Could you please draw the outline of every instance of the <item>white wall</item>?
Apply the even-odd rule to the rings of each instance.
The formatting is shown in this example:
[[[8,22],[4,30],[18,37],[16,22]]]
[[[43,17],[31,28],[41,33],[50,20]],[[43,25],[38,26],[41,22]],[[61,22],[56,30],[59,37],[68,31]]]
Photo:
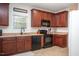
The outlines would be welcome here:
[[[19,33],[20,33],[20,29],[14,29],[13,26],[13,7],[21,8],[27,10],[27,15],[26,13],[27,19],[27,23],[26,21],[27,25],[27,29],[26,27],[25,32],[35,32],[40,28],[32,28],[31,25],[31,9],[33,9],[35,7],[28,6],[24,4],[16,3],[11,3],[9,6],[9,26],[5,27],[0,27],[1,28],[3,29],[3,33],[16,33],[14,32]],[[64,31],[62,32],[67,32],[67,29],[66,31],[67,28],[57,28],[58,33],[59,32]],[[45,11],[53,12],[54,11],[46,10]],[[45,9],[35,8],[37,9],[43,10]],[[52,29],[53,31],[53,28]]]

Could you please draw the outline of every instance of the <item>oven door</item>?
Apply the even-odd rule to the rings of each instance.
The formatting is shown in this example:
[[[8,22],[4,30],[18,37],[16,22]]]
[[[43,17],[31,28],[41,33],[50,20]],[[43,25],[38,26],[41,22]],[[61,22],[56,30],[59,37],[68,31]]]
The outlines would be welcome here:
[[[52,35],[45,35],[44,38],[44,48],[51,47],[53,42],[52,41]]]

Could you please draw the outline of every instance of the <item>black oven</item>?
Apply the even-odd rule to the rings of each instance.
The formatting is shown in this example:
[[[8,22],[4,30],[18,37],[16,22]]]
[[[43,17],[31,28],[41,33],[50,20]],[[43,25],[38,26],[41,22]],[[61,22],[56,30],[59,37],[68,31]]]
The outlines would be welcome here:
[[[53,42],[52,41],[52,35],[51,34],[47,34],[47,30],[40,30],[40,33],[43,34],[44,34],[44,47],[43,45],[44,48],[51,47]]]
[[[51,47],[53,42],[52,41],[52,35],[48,34],[46,35],[44,35],[44,48]]]

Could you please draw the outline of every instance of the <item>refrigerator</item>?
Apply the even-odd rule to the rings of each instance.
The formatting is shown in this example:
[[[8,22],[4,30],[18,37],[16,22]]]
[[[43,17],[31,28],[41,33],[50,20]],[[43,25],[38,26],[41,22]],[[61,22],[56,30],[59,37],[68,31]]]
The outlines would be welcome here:
[[[68,21],[68,44],[69,52],[69,56],[79,56],[79,10],[77,10],[69,12],[69,16],[67,17],[69,18]]]

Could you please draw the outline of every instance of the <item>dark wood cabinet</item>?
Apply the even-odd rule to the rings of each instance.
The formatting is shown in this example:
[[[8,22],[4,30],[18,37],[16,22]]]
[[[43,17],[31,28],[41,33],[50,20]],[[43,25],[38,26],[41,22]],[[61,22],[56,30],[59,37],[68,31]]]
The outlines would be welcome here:
[[[56,14],[55,15],[55,23],[56,21],[55,27],[60,27],[60,14],[58,13]]]
[[[32,41],[31,36],[27,36],[25,40],[25,51],[30,51],[32,47]]]
[[[65,27],[69,26],[68,25],[68,12],[66,11],[62,12],[60,14],[60,26]]]
[[[42,20],[48,20],[48,13],[43,11],[42,14]]]
[[[0,26],[8,26],[9,20],[9,4],[7,3],[0,3]]]
[[[17,52],[23,52],[25,49],[25,39],[27,38],[20,36],[22,37],[17,37],[17,47],[16,45]]]
[[[2,45],[0,45],[1,47],[0,55],[10,55],[16,53],[16,38],[14,37],[6,37],[4,38],[0,38],[1,40],[0,44]]]
[[[41,27],[41,20],[49,20],[50,22],[50,26],[53,27],[67,27],[68,25],[68,11],[64,11],[57,13],[52,13],[48,12],[35,9],[33,9],[32,12],[32,27]]]
[[[67,27],[68,25],[68,11],[65,11],[61,12],[55,14],[55,19],[52,21],[55,22],[54,24],[52,23],[54,26],[55,27]]]
[[[16,37],[8,37],[0,38],[0,55],[10,55],[22,52],[26,51],[30,51],[32,47],[32,43],[31,36],[18,36]]]
[[[31,23],[32,21],[31,26],[34,27],[40,27],[41,25],[42,16],[42,12],[38,10],[34,9],[33,9],[31,13],[32,14],[32,18]]]
[[[17,37],[17,49],[16,47],[17,51],[18,52],[30,51],[32,46],[31,44],[32,40],[31,42],[31,36],[20,36],[22,37]]]
[[[0,56],[2,52],[2,38],[0,38]]]
[[[56,27],[57,26],[56,15],[54,14],[52,14],[51,26],[52,27]]]
[[[53,13],[48,13],[48,17],[47,15],[49,22],[50,20],[50,26],[52,27],[53,26],[52,23],[54,18]]]
[[[67,35],[53,35],[53,45],[55,46],[66,47],[67,45]]]
[[[52,13],[40,10],[34,9],[32,9],[31,15],[32,13],[31,17],[32,15],[32,21],[31,19],[32,25],[31,23],[32,27],[41,27],[41,20],[49,20],[50,22],[51,27],[52,25]]]

